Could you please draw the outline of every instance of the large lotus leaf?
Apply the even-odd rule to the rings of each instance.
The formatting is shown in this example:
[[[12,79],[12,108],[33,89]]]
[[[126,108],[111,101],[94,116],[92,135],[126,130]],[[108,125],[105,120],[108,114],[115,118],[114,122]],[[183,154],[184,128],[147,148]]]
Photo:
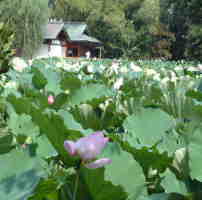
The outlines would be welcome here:
[[[104,151],[100,157],[107,157],[112,159],[112,163],[108,165],[104,168],[96,169],[90,169],[82,168],[81,173],[82,178],[89,192],[93,199],[98,200],[113,199],[120,200],[124,200],[128,197],[132,200],[138,200],[139,197],[147,196],[145,178],[142,170],[140,166],[133,158],[130,154],[120,149],[120,145],[117,149],[117,145],[111,143],[107,145]]]
[[[120,185],[114,185],[109,181],[105,180],[104,175],[105,177],[105,172],[104,168],[93,169],[81,168],[80,174],[81,178],[81,182],[83,182],[83,186],[89,194],[90,197],[91,195],[91,199],[96,200],[116,199],[117,200],[125,200],[127,196],[123,189]]]
[[[59,187],[58,189],[58,184],[56,180],[52,178],[53,179],[49,178],[51,179],[45,179],[41,180],[35,189],[32,196],[28,198],[30,199],[27,200],[45,200],[43,199],[50,200],[59,200],[58,195]]]
[[[147,197],[144,197],[136,200],[173,200],[175,199],[170,199],[170,195],[165,193],[157,193],[159,194],[154,194]],[[177,200],[176,198],[175,200]]]
[[[33,137],[38,135],[39,133],[39,129],[32,121],[32,119],[30,115],[24,114],[19,115],[14,112],[10,115],[8,122],[8,127],[9,127],[13,134],[18,135],[31,136]]]
[[[111,149],[113,144],[109,144],[105,150],[102,156],[103,157],[108,157],[113,160],[111,164],[106,166],[105,169],[105,180],[110,181],[113,185],[120,186],[121,186],[128,195],[130,197],[136,198],[139,196],[147,194],[146,190],[146,186],[145,177],[142,169],[138,162],[134,160],[133,156],[127,152],[123,151],[124,150],[116,151],[112,152]]]
[[[76,130],[77,130],[83,133],[84,134],[88,134],[93,132],[93,130],[89,129],[83,129],[83,128],[79,122],[78,124],[77,120],[76,122],[72,114],[67,111],[63,110],[59,110],[58,112],[59,116],[61,116],[64,121],[65,126],[69,129]]]
[[[40,164],[39,160],[38,159],[34,157],[30,157],[27,153],[20,151],[15,150],[7,154],[1,155],[0,156],[1,169],[0,174],[0,199],[5,200],[25,200],[27,196],[29,196],[37,185],[40,179],[40,178],[44,176],[44,172]]]
[[[61,94],[58,94],[55,98],[54,104],[50,105],[52,106],[48,105],[51,107],[57,110],[61,109],[61,106],[62,108],[64,104],[66,104],[69,98],[69,95],[64,93],[59,93]],[[47,102],[47,98],[46,96],[46,100]]]
[[[177,179],[175,175],[168,169],[167,169],[165,173],[163,175],[164,178],[163,179],[161,183],[161,184],[164,188],[165,192],[170,193],[178,193],[184,195],[186,195],[188,193],[185,183],[182,181]]]
[[[46,91],[54,93],[56,95],[57,95],[62,92],[61,88],[60,87],[60,75],[59,73],[54,71],[50,68],[42,67],[44,68],[38,68],[43,75],[47,81],[47,84],[45,86]]]
[[[36,143],[37,143],[37,147],[36,152],[37,156],[39,156],[43,158],[48,158],[54,156],[56,156],[58,154],[54,147],[53,146],[48,139],[46,135],[42,134],[44,135],[41,135],[41,136],[37,138]]]
[[[60,83],[61,87],[61,89],[65,90],[63,91],[67,90],[71,93],[75,91],[75,90],[80,88],[82,84],[80,79],[77,78],[75,74],[71,73],[67,72],[69,73],[66,73],[64,74],[62,79]]]
[[[77,121],[86,129],[90,128],[96,130],[101,130],[103,129],[102,124],[102,120],[100,119],[99,118],[96,112],[91,105],[87,104],[82,104],[78,106],[72,111],[72,113]]]
[[[124,127],[128,132],[132,134],[131,138],[129,139],[129,143],[133,146],[137,145],[137,138],[140,142],[140,143],[146,146],[151,146],[155,144],[161,140],[165,136],[165,132],[169,130],[172,127],[173,123],[173,118],[163,111],[159,109],[155,109],[149,108],[147,109],[143,109],[139,112],[128,117],[124,122]]]
[[[202,181],[202,166],[201,168],[202,162],[202,131],[198,129],[198,130],[195,131],[192,138],[190,139],[189,150],[189,162],[190,174],[193,179],[197,179],[198,181]]]
[[[102,97],[111,96],[112,94],[111,90],[109,88],[104,85],[100,84],[89,84],[85,86],[84,86],[77,90],[75,92],[71,97],[70,100],[70,105],[78,105],[82,103],[87,103],[88,101],[92,101],[94,99],[98,99]]]
[[[32,82],[33,74],[32,74],[28,72],[29,70],[29,68],[26,68],[26,70],[22,72],[17,72],[14,70],[10,70],[7,74],[12,81],[19,83],[19,85],[24,87],[31,86],[32,86]]]
[[[169,156],[173,156],[173,155],[177,149],[182,148],[180,147],[184,147],[184,143],[181,137],[179,137],[178,133],[174,130],[170,131],[170,132],[165,134],[162,139],[157,146],[157,147],[161,153],[166,151],[167,152]]]
[[[169,157],[167,152],[160,153],[156,147],[149,148],[144,146],[145,147],[138,148],[138,149],[133,147],[126,141],[114,135],[110,135],[110,136],[114,142],[115,141],[119,144],[121,144],[122,149],[132,154],[136,161],[140,164],[143,169],[143,171],[147,174],[152,167],[152,169],[156,169],[161,173],[163,173],[166,169],[168,166],[172,164],[172,157]]]
[[[46,86],[47,82],[47,80],[40,70],[36,69],[38,68],[33,67],[32,70],[33,74],[34,74],[32,78],[32,83],[36,89],[40,89],[39,90],[44,88]]]
[[[65,110],[59,110],[58,112],[59,116],[60,116],[64,119],[64,123],[66,126],[67,127],[70,129],[72,129],[82,131],[83,128],[82,127],[77,121],[75,121],[73,116],[72,115],[72,114]]]

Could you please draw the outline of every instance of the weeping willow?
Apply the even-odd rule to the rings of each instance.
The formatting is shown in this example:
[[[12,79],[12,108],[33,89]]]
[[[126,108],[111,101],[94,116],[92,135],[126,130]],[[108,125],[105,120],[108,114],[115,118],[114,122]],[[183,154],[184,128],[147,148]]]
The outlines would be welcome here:
[[[43,39],[43,35],[44,25],[47,23],[49,15],[48,0],[34,0],[36,1],[30,0],[4,0],[0,2],[0,21],[7,22],[13,30],[15,37],[14,42],[14,46],[23,57],[31,58],[39,47]]]

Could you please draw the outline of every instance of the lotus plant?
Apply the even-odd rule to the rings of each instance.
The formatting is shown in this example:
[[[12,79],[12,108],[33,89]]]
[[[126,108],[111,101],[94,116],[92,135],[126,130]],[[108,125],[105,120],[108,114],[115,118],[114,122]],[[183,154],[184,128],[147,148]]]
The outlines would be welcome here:
[[[96,158],[102,151],[104,147],[105,147],[109,140],[106,136],[105,138],[104,135],[102,132],[98,131],[87,136],[81,138],[75,142],[70,140],[66,140],[64,143],[64,146],[68,153],[72,156],[79,156],[81,159],[85,167],[90,168],[100,168],[106,165],[111,163],[111,161],[109,158],[105,158],[97,159],[96,161]]]

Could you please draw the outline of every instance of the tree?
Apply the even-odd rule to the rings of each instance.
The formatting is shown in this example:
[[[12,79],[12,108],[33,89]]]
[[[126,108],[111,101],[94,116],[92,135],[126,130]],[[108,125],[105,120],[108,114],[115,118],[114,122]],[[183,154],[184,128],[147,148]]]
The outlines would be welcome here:
[[[178,60],[179,59],[185,59],[194,60],[192,59],[202,60],[202,25],[201,27],[202,21],[202,1],[198,0],[161,0],[161,19],[164,24],[168,26],[169,31],[173,33],[176,39],[172,43],[172,59]]]
[[[34,2],[31,0],[5,0],[0,2],[0,20],[8,23],[12,30],[14,31],[15,35],[14,46],[18,51],[19,54],[29,58],[33,56],[34,53],[37,49],[41,43],[43,38],[43,28],[45,23],[47,23],[49,15],[48,2],[48,0],[35,0]]]
[[[13,56],[14,55],[14,51],[12,49],[12,45],[14,40],[14,36],[13,33],[10,28],[7,24],[0,23],[0,53],[0,74],[8,71],[10,67],[10,60]]]
[[[186,56],[190,59],[202,60],[202,1],[200,0],[191,0],[188,5],[189,15],[189,27],[187,37],[187,43]]]

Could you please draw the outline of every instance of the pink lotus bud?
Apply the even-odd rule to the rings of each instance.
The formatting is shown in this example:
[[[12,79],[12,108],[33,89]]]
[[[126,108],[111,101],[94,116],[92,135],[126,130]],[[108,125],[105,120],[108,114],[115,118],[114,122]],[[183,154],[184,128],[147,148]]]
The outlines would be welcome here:
[[[99,155],[107,143],[108,142],[108,138],[104,137],[103,133],[101,132],[96,132],[92,134],[85,137],[80,138],[79,140],[75,142],[67,140],[64,142],[64,146],[68,153],[73,156],[74,155],[79,155],[82,160],[85,163],[93,160],[96,159],[97,155]],[[97,165],[101,165],[100,161],[97,163],[95,163]],[[106,163],[106,159],[102,160],[101,159],[102,163],[104,160]],[[93,161],[92,166],[94,166],[94,163]],[[89,165],[88,163],[87,165]]]
[[[113,161],[111,159],[107,158],[102,158],[100,159],[99,159],[93,162],[84,164],[85,167],[88,168],[95,168],[93,169],[97,168],[100,168],[106,165],[111,163]]]
[[[21,145],[21,146],[24,150],[28,145],[24,143],[24,144]]]
[[[54,96],[50,95],[48,97],[48,104],[50,104],[50,105],[54,103],[54,100],[55,102]]]

